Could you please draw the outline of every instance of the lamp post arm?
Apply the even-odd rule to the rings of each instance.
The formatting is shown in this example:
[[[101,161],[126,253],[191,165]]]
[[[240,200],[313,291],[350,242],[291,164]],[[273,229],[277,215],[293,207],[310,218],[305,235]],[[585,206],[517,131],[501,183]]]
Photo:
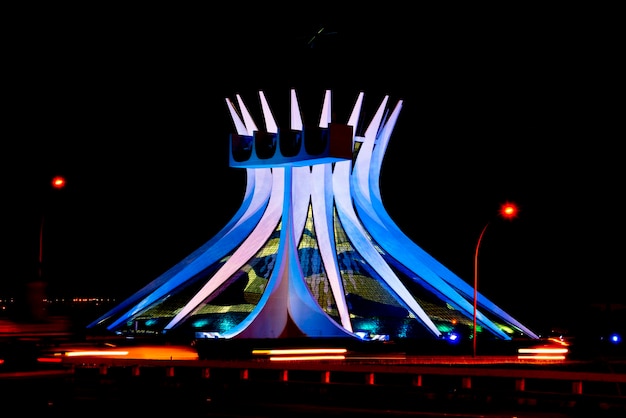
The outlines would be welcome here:
[[[474,263],[475,269],[474,273],[476,278],[477,276],[478,257],[480,245],[482,241],[482,239],[488,226],[489,226],[489,222],[487,222],[487,223],[483,228],[479,236],[475,250]]]
[[[488,221],[483,228],[479,236],[475,250],[474,261],[474,273],[473,314],[473,356],[476,357],[477,349],[476,350],[477,330],[477,310],[478,288],[478,257],[480,245],[483,237],[486,230],[489,225]]]

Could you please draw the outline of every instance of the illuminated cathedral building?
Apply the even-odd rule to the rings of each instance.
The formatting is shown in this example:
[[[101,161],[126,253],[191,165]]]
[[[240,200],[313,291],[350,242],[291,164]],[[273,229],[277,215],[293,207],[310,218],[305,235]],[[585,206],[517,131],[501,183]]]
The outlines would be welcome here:
[[[219,233],[188,256],[88,326],[123,335],[160,335],[181,332],[201,338],[232,339],[342,338],[399,340],[405,338],[446,339],[458,334],[472,339],[472,333],[486,339],[509,340],[519,337],[540,338],[480,293],[474,306],[474,288],[452,272],[407,237],[394,222],[383,205],[379,181],[385,152],[402,107],[402,101],[389,108],[386,95],[369,124],[359,124],[364,97],[360,92],[345,123],[336,123],[331,117],[332,91],[325,91],[319,122],[312,126],[304,125],[296,90],[291,90],[289,126],[279,126],[264,93],[258,92],[263,125],[256,122],[240,96],[225,101],[236,131],[230,135],[229,161],[231,167],[246,170],[245,194],[240,208]],[[357,126],[365,126],[364,132],[357,132]]]

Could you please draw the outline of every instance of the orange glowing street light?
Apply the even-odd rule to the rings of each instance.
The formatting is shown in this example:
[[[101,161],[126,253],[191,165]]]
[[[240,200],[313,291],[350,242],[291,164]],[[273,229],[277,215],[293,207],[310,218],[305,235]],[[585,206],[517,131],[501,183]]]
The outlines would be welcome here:
[[[509,220],[514,218],[517,217],[518,213],[519,213],[519,209],[515,203],[507,202],[501,206],[501,207],[499,212],[501,217],[502,217]]]
[[[473,306],[473,356],[476,357],[477,353],[477,347],[476,343],[477,339],[477,311],[478,289],[478,257],[480,245],[485,232],[490,222],[487,222],[483,228],[479,236],[475,250],[474,261],[474,283]],[[505,219],[511,220],[517,216],[519,212],[519,209],[515,203],[507,202],[502,204],[499,211],[500,216]]]
[[[66,183],[66,181],[64,177],[62,176],[54,176],[51,183],[53,188],[60,189],[64,187]]]

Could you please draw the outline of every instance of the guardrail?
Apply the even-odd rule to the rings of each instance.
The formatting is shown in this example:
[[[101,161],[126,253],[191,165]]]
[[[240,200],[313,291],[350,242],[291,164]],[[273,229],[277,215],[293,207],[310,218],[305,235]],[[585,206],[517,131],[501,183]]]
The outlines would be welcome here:
[[[589,365],[577,363],[533,364],[512,359],[433,358],[392,358],[380,359],[355,358],[338,361],[271,361],[264,358],[245,360],[153,360],[84,358],[64,358],[62,366],[71,368],[79,381],[102,381],[109,385],[116,382],[134,380],[138,382],[176,382],[173,387],[196,386],[229,387],[231,391],[242,391],[268,394],[270,390],[296,397],[291,391],[297,390],[317,396],[334,393],[333,397],[344,397],[348,403],[351,397],[362,399],[365,393],[370,402],[383,398],[388,406],[407,408],[407,400],[442,402],[480,401],[484,404],[507,403],[541,409],[546,407],[573,408],[584,406],[599,411],[610,409],[626,412],[626,371],[613,371],[573,370],[577,368],[586,369]],[[623,362],[617,367],[626,368]]]

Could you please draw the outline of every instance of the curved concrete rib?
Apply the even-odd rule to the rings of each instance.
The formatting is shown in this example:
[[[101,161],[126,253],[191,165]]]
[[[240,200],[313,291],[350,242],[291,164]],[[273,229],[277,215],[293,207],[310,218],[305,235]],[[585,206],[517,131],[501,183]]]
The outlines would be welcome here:
[[[277,227],[282,211],[283,202],[284,172],[284,168],[273,169],[273,181],[272,190],[269,202],[257,226],[241,243],[233,254],[226,262],[210,279],[202,288],[180,311],[165,328],[167,330],[173,327],[195,309],[202,301],[208,297],[255,255],[266,242]]]

